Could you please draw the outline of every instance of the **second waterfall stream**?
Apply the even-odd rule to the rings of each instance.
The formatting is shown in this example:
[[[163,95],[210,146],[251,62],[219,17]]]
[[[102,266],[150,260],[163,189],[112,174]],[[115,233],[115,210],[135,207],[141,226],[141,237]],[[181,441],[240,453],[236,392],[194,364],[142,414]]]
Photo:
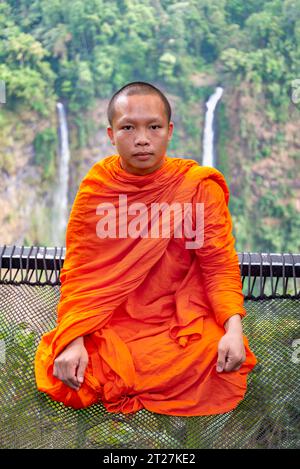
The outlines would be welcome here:
[[[223,93],[223,87],[217,87],[214,93],[210,97],[206,104],[207,111],[206,111],[204,128],[203,141],[203,152],[202,165],[207,166],[214,167],[215,165],[214,137],[214,115],[216,107]]]

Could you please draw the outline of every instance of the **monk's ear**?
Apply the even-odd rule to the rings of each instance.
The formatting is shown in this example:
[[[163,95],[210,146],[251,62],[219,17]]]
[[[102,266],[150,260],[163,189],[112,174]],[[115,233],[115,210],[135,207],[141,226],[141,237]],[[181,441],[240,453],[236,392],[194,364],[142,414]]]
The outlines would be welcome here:
[[[168,141],[171,140],[173,133],[174,128],[174,124],[171,120],[169,124],[168,137]]]
[[[107,134],[109,138],[111,141],[112,145],[115,145],[113,130],[109,125],[107,128]]]

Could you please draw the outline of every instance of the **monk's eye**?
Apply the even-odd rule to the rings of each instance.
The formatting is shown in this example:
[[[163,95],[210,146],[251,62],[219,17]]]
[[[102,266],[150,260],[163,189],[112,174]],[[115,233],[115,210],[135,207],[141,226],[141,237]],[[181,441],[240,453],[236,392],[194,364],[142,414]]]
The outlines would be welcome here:
[[[154,127],[158,128],[162,127],[158,125],[153,125],[150,127],[154,128]]]
[[[127,129],[133,127],[129,125],[125,126],[123,126],[122,129],[129,130]]]

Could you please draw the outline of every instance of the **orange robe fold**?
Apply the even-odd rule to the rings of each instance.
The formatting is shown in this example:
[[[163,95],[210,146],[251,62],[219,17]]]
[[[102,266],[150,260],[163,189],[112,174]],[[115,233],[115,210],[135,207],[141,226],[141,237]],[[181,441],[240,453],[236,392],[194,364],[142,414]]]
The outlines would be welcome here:
[[[237,253],[234,247],[231,216],[228,209],[229,191],[223,174],[213,168],[199,166],[195,160],[165,157],[162,166],[151,174],[140,176],[128,173],[121,167],[119,155],[112,155],[95,164],[82,181],[71,211],[66,236],[66,257],[61,273],[61,295],[57,310],[57,327],[43,336],[36,352],[35,369],[37,388],[54,399],[74,408],[85,407],[100,401],[109,412],[132,413],[144,408],[157,413],[185,416],[208,415],[230,411],[243,399],[247,386],[247,375],[257,362],[245,336],[246,360],[238,371],[216,373],[216,367],[218,342],[224,334],[224,322],[234,314],[246,315]],[[178,237],[174,235],[174,224],[170,223],[170,237],[125,237],[124,209],[118,195],[127,195],[127,205],[142,202],[150,210],[152,203],[182,204],[189,203],[192,208],[192,228],[196,228],[196,203],[204,203],[204,244],[198,248],[186,249],[186,236]],[[78,336],[83,336],[89,359],[84,381],[79,391],[74,391],[53,376],[53,362],[68,344]],[[100,238],[97,229],[99,219],[99,203],[115,209],[118,230],[123,236]],[[127,214],[127,223],[133,218]]]

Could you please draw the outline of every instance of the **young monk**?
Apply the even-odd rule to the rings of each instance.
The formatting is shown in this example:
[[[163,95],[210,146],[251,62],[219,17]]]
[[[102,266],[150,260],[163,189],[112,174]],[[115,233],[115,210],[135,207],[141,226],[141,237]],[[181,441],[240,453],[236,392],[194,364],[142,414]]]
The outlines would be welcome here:
[[[192,159],[172,158],[165,154],[174,129],[169,101],[159,89],[145,82],[132,82],[115,93],[108,106],[108,136],[118,152],[95,164],[82,181],[71,212],[66,235],[66,257],[61,273],[61,295],[57,310],[57,327],[43,336],[36,353],[35,370],[38,389],[69,406],[80,408],[101,401],[109,412],[132,413],[144,408],[157,413],[185,416],[192,416],[225,413],[235,408],[245,395],[248,374],[256,364],[256,359],[243,332],[241,319],[246,313],[237,254],[234,247],[231,216],[228,209],[229,191],[223,175],[217,169],[201,166]]]

